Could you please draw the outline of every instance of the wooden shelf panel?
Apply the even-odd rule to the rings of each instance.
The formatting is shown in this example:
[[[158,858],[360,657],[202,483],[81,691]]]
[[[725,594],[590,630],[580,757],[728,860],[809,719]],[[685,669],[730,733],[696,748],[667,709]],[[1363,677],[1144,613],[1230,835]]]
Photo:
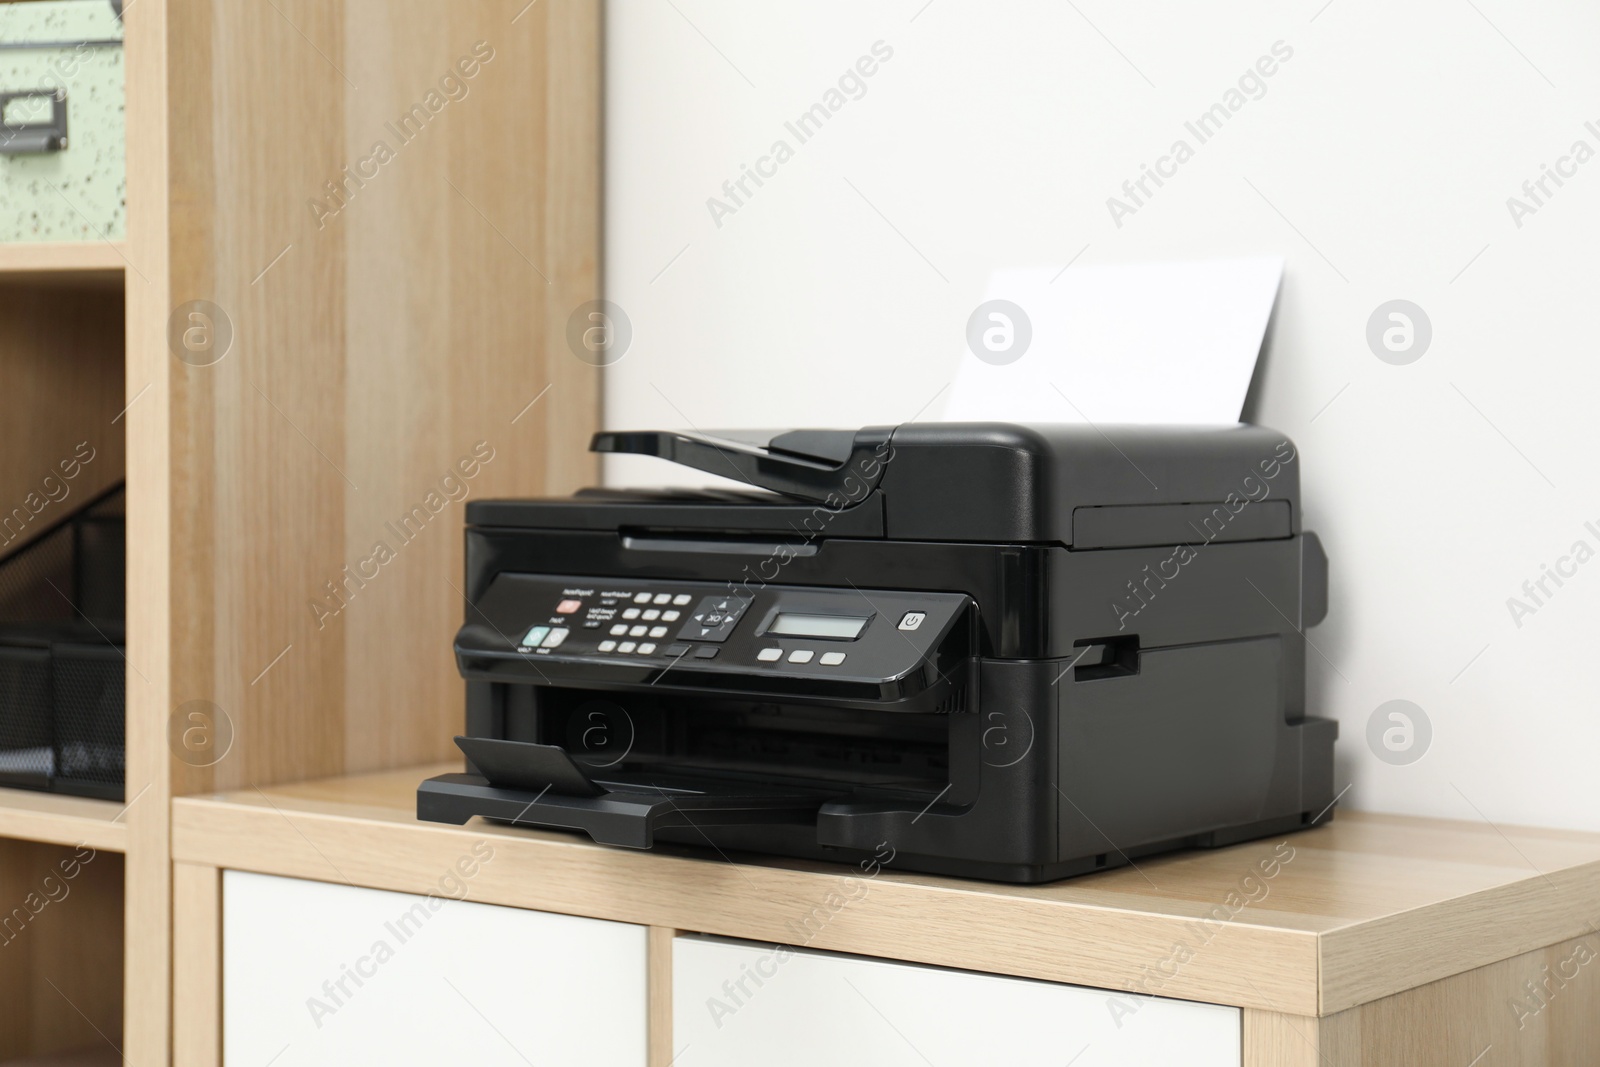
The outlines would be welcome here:
[[[88,281],[121,284],[123,272],[127,266],[126,251],[122,242],[84,241],[45,243],[0,243],[0,281],[69,281],[72,275],[82,275]]]
[[[1193,951],[1175,975],[1150,991],[1159,995],[1311,1016],[1327,1014],[1590,931],[1582,902],[1600,899],[1600,835],[1490,827],[1482,824],[1344,812],[1320,829],[1216,850],[1183,852],[1122,869],[1040,886],[1012,886],[889,871],[867,879],[854,867],[763,857],[736,857],[736,864],[698,850],[662,848],[653,853],[598,847],[574,835],[506,828],[476,820],[463,828],[417,822],[414,789],[424,777],[460,768],[451,764],[174,800],[173,855],[178,861],[417,893],[433,892],[443,874],[481,842],[494,850],[468,890],[473,900],[663,927],[1109,988],[1138,985],[1182,943]],[[851,900],[818,924],[800,927],[832,894]],[[1263,878],[1262,864],[1277,858],[1277,872]]]
[[[97,850],[118,853],[126,852],[127,829],[121,819],[125,806],[119,802],[0,787],[0,838],[35,841],[69,846],[86,845]]]

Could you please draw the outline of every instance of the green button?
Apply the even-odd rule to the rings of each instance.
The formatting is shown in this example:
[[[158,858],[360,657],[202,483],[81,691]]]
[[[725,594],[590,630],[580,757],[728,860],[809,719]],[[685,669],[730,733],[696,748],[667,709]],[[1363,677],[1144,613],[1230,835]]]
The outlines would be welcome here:
[[[521,643],[524,646],[535,646],[539,645],[550,631],[550,626],[535,626],[528,631]]]

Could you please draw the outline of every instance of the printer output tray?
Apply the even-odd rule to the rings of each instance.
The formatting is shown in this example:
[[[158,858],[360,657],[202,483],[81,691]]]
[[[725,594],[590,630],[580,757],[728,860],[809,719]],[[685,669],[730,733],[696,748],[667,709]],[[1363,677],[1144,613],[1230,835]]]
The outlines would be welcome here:
[[[823,793],[732,782],[705,783],[666,775],[650,781],[632,780],[607,781],[603,774],[591,775],[559,747],[498,739],[457,737],[456,743],[482,774],[454,773],[437,776],[422,783],[418,793],[418,814],[423,820],[459,825],[476,816],[519,825],[581,831],[600,844],[645,849],[653,847],[657,830],[672,827],[706,827],[780,823],[809,824],[815,821],[819,808],[831,798]]]

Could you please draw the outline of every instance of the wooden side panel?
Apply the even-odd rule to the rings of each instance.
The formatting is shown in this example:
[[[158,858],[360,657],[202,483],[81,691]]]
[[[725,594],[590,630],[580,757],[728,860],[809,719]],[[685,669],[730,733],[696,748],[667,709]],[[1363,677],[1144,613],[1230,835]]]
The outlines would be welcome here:
[[[1395,1063],[1414,1067],[1586,1067],[1600,1059],[1600,935],[1590,934],[1443,979],[1320,1019],[1247,1009],[1244,1019],[1244,1067],[1386,1067]]]
[[[79,1049],[101,1052],[120,1049],[122,1023],[123,905],[123,860],[120,855],[84,848],[0,839],[0,950],[0,1060]]]
[[[1289,1015],[1258,1009],[1244,1009],[1242,1023],[1243,1067],[1317,1067],[1319,1060],[1317,1045],[1317,1018]]]
[[[1544,1067],[1548,1065],[1586,1065],[1600,1061],[1600,935],[1590,934],[1369,1003],[1345,1015],[1359,1013],[1363,1067],[1402,1062],[1415,1067],[1448,1067],[1472,1064],[1499,1067]]]
[[[124,8],[128,223],[127,227],[125,417],[128,463],[127,535],[128,567],[127,797],[126,952],[124,1053],[130,1063],[159,1064],[169,1062],[170,971],[170,779],[166,724],[171,706],[171,545],[170,367],[175,361],[167,347],[166,328],[171,309],[169,278],[169,219],[191,221],[196,213],[181,205],[170,211],[168,196],[168,0],[141,0]],[[204,567],[204,560],[186,560],[185,567]]]
[[[398,6],[378,0],[282,0],[270,4],[145,0],[127,10],[130,220],[127,395],[152,387],[130,412],[129,439],[138,499],[130,505],[130,657],[141,677],[130,685],[130,867],[129,1058],[160,1062],[168,1048],[171,909],[167,808],[172,796],[446,759],[462,717],[462,696],[449,648],[461,615],[461,527],[467,497],[563,493],[595,479],[585,443],[598,421],[598,371],[565,349],[565,319],[597,294],[600,238],[600,17],[598,0],[423,0]],[[232,742],[198,755],[169,744],[169,720],[194,701],[206,728]],[[188,325],[191,310],[201,313],[213,347],[198,352],[170,342],[169,324]]]
[[[665,927],[650,927],[648,931],[647,951],[648,983],[647,987],[648,1005],[648,1067],[671,1067],[675,1057],[672,1045],[672,994],[673,986],[672,953],[677,930]]]
[[[1293,1015],[1257,1009],[1245,1009],[1243,1016],[1243,1067],[1358,1067],[1363,1062],[1360,1058],[1359,1016],[1352,1012],[1338,1016],[1321,1018]]]
[[[178,862],[173,869],[173,931],[174,1067],[218,1067],[221,1061],[222,978],[222,873],[213,867]]]
[[[173,361],[171,552],[191,565],[173,569],[172,705],[199,699],[216,705],[235,731],[234,751],[212,767],[173,766],[178,794],[445,759],[463,711],[449,641],[461,617],[461,529],[465,498],[569,491],[594,472],[583,451],[597,420],[597,371],[565,349],[565,317],[597,289],[599,36],[597,4],[433,3],[397,9],[378,0],[241,5],[171,0],[171,37],[185,54],[169,71],[175,137],[171,149],[172,201],[187,208],[173,238],[172,301],[208,300],[232,332],[229,354],[210,366]]]
[[[351,191],[337,215],[324,217],[315,239],[342,245],[347,268],[344,327],[347,379],[342,416],[349,460],[345,472],[360,490],[345,485],[341,555],[289,605],[295,652],[343,649],[344,769],[387,768],[451,755],[462,717],[462,690],[450,647],[463,615],[462,526],[466,498],[567,492],[593,480],[585,446],[598,421],[597,372],[566,349],[564,333],[567,314],[595,294],[598,233],[597,93],[572,90],[596,84],[599,41],[571,3],[530,9],[512,24],[521,3],[449,5],[419,26],[406,19],[376,49],[368,36],[390,5],[350,4],[345,32],[369,45],[351,51],[346,72],[362,91],[349,93],[343,154],[356,174],[378,145],[391,146],[396,157]],[[338,206],[339,197],[324,195],[319,212]],[[573,116],[594,124],[580,133]]]

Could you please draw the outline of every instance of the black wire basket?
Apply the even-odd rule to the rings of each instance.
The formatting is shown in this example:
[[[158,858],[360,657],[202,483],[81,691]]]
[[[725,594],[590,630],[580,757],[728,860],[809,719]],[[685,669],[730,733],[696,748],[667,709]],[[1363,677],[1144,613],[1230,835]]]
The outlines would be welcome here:
[[[0,786],[31,788],[100,798],[123,799],[125,775],[125,526],[123,485],[118,485],[62,518],[0,559]]]

